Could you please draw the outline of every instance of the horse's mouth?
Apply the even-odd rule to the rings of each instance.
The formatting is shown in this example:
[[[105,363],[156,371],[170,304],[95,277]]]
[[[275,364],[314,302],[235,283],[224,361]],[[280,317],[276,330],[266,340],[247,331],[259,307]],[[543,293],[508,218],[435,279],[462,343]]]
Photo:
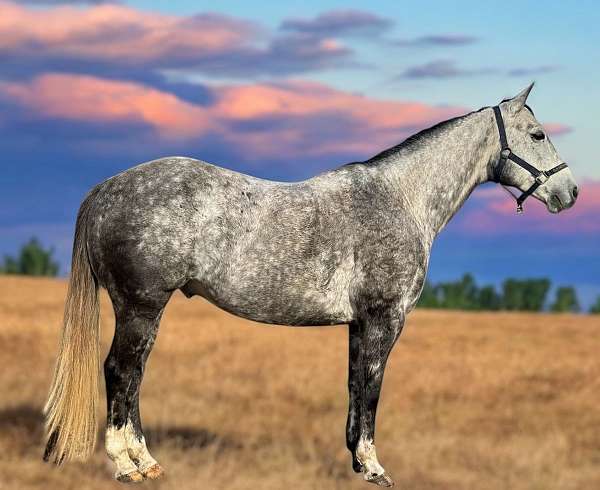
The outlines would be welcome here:
[[[547,207],[548,211],[554,214],[558,213],[564,209],[564,207],[559,196],[556,194],[552,194],[554,195],[551,195],[547,202]]]
[[[562,197],[557,193],[551,195],[547,202],[547,208],[551,213],[555,214],[560,212],[573,206],[576,200],[575,197],[568,198]]]

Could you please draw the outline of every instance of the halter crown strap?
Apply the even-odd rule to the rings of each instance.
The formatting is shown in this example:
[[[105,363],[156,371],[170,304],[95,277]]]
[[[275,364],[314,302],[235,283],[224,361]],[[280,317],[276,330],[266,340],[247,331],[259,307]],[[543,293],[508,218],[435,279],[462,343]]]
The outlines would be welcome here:
[[[500,159],[493,172],[493,181],[502,184],[501,179],[507,162],[510,160],[518,165],[531,174],[534,178],[534,183],[518,197],[514,196],[509,190],[509,193],[515,197],[517,204],[517,213],[522,213],[523,209],[523,202],[536,191],[538,187],[542,185],[547,181],[549,177],[567,167],[567,163],[562,163],[546,171],[541,171],[513,153],[508,144],[505,127],[499,105],[493,107],[501,148]]]
[[[494,106],[493,108],[498,130],[501,148],[501,156],[498,165],[494,169],[494,181],[500,184],[500,181],[508,156],[511,152],[511,151],[508,145],[505,129],[503,120],[499,106]]]

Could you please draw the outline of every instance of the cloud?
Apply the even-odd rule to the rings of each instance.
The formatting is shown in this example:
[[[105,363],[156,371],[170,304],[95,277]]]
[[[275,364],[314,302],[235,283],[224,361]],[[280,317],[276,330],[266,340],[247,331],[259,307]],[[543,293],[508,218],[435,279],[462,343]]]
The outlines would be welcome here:
[[[551,136],[560,136],[572,132],[573,128],[567,125],[559,123],[548,122],[542,124],[546,132]]]
[[[514,233],[517,227],[522,230],[526,230],[526,234],[562,235],[573,232],[596,235],[600,236],[600,221],[596,218],[600,213],[600,181],[585,181],[580,184],[580,194],[577,202],[572,208],[557,215],[549,214],[544,205],[533,198],[527,201],[524,215],[516,216],[514,200],[499,186],[481,188],[474,193],[465,211],[459,218],[457,225],[458,230],[472,234],[501,235]]]
[[[514,68],[508,71],[508,76],[519,77],[529,77],[548,73],[555,72],[561,68],[557,65],[539,65],[541,66],[525,67],[520,67]]]
[[[400,74],[396,79],[442,79],[504,73],[500,70],[492,67],[487,67],[472,69],[461,68],[456,61],[448,59],[439,59],[419,65],[409,67]],[[509,76],[532,76],[555,71],[559,68],[553,65],[542,65],[542,66],[527,68],[515,68],[504,72]],[[406,45],[411,45],[413,46],[439,43],[443,45],[446,38],[446,45],[452,45],[452,41],[446,36],[428,36],[423,38],[418,38],[412,41],[405,41]],[[460,37],[456,39],[456,45],[460,44]]]
[[[344,36],[359,36],[371,34],[377,35],[388,29],[393,25],[392,21],[383,17],[364,11],[346,9],[348,10],[334,10],[322,13],[311,19],[303,19],[297,18],[284,20],[281,24],[280,29],[287,31],[291,31],[314,35],[327,37]]]
[[[167,63],[176,64],[242,47],[257,34],[257,26],[247,22],[216,14],[204,14],[188,17],[184,17],[139,11],[123,5],[110,4],[93,6],[84,9],[67,6],[56,8],[34,9],[22,7],[13,3],[1,2],[0,13],[3,20],[0,24],[0,51],[3,56],[40,57],[59,57],[65,59],[111,60],[138,65],[159,59]]]
[[[418,130],[463,112],[455,107],[437,107],[419,103],[379,100],[334,89],[319,83],[293,81],[282,83],[217,86],[203,89],[211,91],[204,104],[194,103],[167,92],[138,83],[103,79],[85,75],[63,74],[44,74],[26,83],[0,82],[0,100],[15,105],[25,120],[60,120],[102,123],[106,125],[137,124],[150,128],[156,137],[164,141],[188,141],[215,136],[225,145],[236,147],[249,158],[274,157],[284,154],[295,156],[350,154],[366,156],[398,142]],[[129,137],[124,133],[122,142],[126,143]]]
[[[430,35],[422,36],[411,39],[401,39],[392,41],[392,44],[399,46],[411,47],[428,46],[441,47],[443,46],[448,47],[461,46],[473,44],[481,40],[477,37],[463,34],[440,34],[436,35]]]
[[[186,102],[173,95],[134,83],[99,79],[91,76],[75,76],[60,74],[47,74],[38,77],[28,84],[8,83],[0,83],[0,93],[43,117],[85,121],[114,122],[142,122],[155,128],[158,133],[168,138],[186,138],[205,131],[210,125],[206,111],[201,107]]]
[[[292,34],[274,37],[265,49],[249,49],[231,52],[226,55],[203,60],[195,69],[203,73],[223,75],[234,77],[246,78],[260,75],[281,76],[342,67],[356,67],[361,66],[352,60],[354,51],[334,38],[316,38],[302,34]]]
[[[116,3],[118,0],[17,0],[13,3],[21,4],[38,5],[52,5],[75,4],[91,4],[112,3]]]
[[[425,79],[429,78],[434,79],[453,78],[489,74],[497,71],[492,68],[466,69],[458,67],[454,60],[440,59],[423,64],[410,67],[401,73],[397,78],[412,79]]]
[[[138,79],[160,70],[171,69],[193,70],[206,76],[223,77],[246,77],[260,75],[294,74],[320,69],[344,66],[351,62],[353,51],[329,37],[318,37],[300,32],[274,35],[258,24],[230,16],[212,13],[184,16],[142,11],[119,4],[94,5],[83,8],[65,5],[60,7],[31,8],[0,0],[0,55],[4,76],[23,78],[46,71],[78,72],[106,76]]]
[[[391,145],[412,133],[415,127],[422,128],[461,112],[456,107],[435,107],[417,103],[378,100],[334,89],[322,84],[307,82],[292,82],[278,85],[251,85],[225,88],[220,90],[220,98],[217,109],[221,115],[231,121],[249,121],[266,118],[291,118],[296,122],[290,128],[284,127],[279,131],[279,123],[271,125],[271,130],[275,132],[275,139],[270,131],[251,132],[248,136],[255,151],[263,153],[266,145],[284,145],[290,152],[307,154],[340,153],[366,155]],[[330,125],[328,131],[314,132],[311,128],[322,118],[338,122]],[[307,140],[311,142],[310,147],[306,145]]]

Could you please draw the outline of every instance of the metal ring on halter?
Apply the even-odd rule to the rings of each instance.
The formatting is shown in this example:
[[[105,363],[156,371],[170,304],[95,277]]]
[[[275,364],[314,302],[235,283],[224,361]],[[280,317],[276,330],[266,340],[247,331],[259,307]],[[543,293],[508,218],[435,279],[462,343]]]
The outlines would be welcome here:
[[[549,175],[545,172],[541,172],[535,179],[536,183],[537,183],[540,185],[544,184],[549,178]]]

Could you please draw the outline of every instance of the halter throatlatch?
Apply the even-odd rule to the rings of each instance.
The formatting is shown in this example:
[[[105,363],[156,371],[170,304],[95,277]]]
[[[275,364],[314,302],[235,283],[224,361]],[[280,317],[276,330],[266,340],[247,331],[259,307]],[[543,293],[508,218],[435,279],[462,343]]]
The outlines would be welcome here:
[[[546,171],[541,171],[530,164],[513,153],[508,145],[505,128],[500,108],[499,106],[494,106],[493,108],[498,129],[501,147],[500,159],[497,166],[494,169],[494,181],[504,186],[501,179],[506,163],[510,160],[529,172],[535,179],[532,185],[518,197],[513,194],[509,189],[505,188],[516,200],[517,204],[517,213],[523,213],[523,202],[530,196],[554,174],[566,168],[568,164],[562,163]]]

